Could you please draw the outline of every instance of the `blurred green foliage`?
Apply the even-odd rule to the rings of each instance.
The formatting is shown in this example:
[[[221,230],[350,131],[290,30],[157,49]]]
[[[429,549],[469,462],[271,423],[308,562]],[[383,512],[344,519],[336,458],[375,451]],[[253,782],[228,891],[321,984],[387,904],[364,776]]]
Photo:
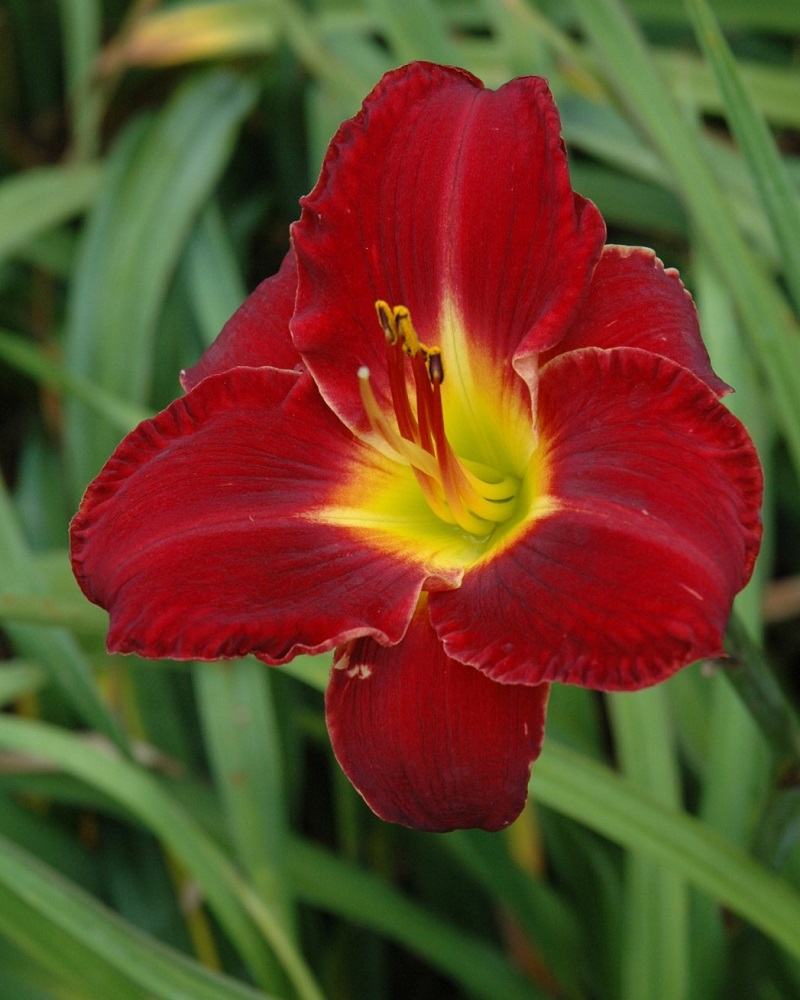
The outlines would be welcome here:
[[[800,332],[800,4],[757,0],[363,0],[3,0],[0,4],[0,422],[0,707],[0,998],[83,1000],[450,997],[656,1000],[800,997],[800,741],[796,713],[800,651]],[[82,599],[69,573],[65,531],[83,490],[125,431],[179,394],[178,371],[196,359],[251,288],[280,264],[299,197],[313,185],[328,139],[386,69],[418,57],[460,64],[495,86],[520,73],[547,75],[561,110],[575,187],[601,207],[613,241],[653,246],[668,264],[677,265],[696,298],[715,368],[739,390],[731,403],[760,446],[768,482],[765,550],[729,638],[736,666],[696,665],[655,691],[602,698],[582,690],[554,690],[545,753],[534,768],[529,809],[506,834],[429,836],[386,826],[372,816],[332,762],[321,713],[328,662],[302,659],[278,672],[245,660],[225,666],[152,664],[104,653],[105,616]]]

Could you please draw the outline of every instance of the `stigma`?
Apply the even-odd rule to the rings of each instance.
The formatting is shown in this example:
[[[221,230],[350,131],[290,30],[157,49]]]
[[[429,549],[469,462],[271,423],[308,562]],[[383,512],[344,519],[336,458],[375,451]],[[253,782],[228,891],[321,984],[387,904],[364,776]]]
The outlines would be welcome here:
[[[514,512],[519,485],[517,480],[483,464],[456,455],[447,437],[440,389],[446,374],[440,348],[427,346],[420,341],[407,308],[402,305],[391,307],[381,299],[376,303],[377,317],[385,336],[387,364],[394,420],[389,419],[379,406],[370,384],[370,370],[363,365],[358,371],[361,399],[372,429],[387,445],[392,458],[411,467],[426,501],[434,513],[444,522],[455,525],[476,538],[486,539],[497,525],[507,520]]]

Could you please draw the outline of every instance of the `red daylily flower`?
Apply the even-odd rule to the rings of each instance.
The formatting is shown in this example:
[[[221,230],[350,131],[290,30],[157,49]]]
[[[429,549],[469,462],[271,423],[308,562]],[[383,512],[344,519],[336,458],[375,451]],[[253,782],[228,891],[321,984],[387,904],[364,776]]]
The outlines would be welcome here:
[[[506,826],[525,805],[530,768],[541,747],[549,683],[557,680],[603,690],[631,690],[659,682],[693,660],[723,654],[722,637],[733,597],[750,576],[760,540],[761,472],[744,428],[718,400],[728,389],[711,371],[691,297],[648,249],[604,246],[605,228],[596,207],[571,191],[558,114],[543,79],[520,78],[493,92],[463,70],[415,63],[388,74],[333,139],[319,179],[292,230],[292,246],[278,274],[257,287],[198,364],[182,376],[187,394],[127,436],[88,491],[72,526],[73,569],[87,596],[110,611],[109,650],[153,657],[207,660],[253,653],[269,664],[336,649],[325,711],[340,764],[376,814],[424,830]]]

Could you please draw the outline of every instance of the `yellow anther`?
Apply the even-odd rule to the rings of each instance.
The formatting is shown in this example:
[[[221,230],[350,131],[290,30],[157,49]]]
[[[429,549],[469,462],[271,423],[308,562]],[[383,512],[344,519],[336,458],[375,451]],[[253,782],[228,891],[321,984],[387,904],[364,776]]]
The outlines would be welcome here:
[[[403,348],[406,353],[412,357],[416,356],[422,345],[419,340],[418,336],[412,323],[408,309],[403,306],[396,306],[394,309],[394,318],[398,335],[402,343]]]
[[[373,393],[368,368],[362,367],[358,372],[362,403],[372,429],[382,439],[394,460],[410,465],[428,504],[437,516],[478,538],[487,538],[497,525],[514,515],[520,482],[490,467],[458,456],[448,440],[442,407],[441,388],[444,376],[441,348],[421,343],[405,305],[391,307],[385,300],[376,300],[375,305],[377,316],[387,341],[388,373],[396,426],[387,421]],[[415,396],[411,396],[404,353],[410,360]]]
[[[375,305],[378,318],[387,340],[389,344],[394,345],[397,341],[398,334],[394,314],[390,306],[383,300],[376,300]]]
[[[436,383],[441,384],[444,379],[444,374],[443,365],[441,357],[441,350],[437,346],[426,350],[425,355],[425,360],[426,366],[431,383]]]

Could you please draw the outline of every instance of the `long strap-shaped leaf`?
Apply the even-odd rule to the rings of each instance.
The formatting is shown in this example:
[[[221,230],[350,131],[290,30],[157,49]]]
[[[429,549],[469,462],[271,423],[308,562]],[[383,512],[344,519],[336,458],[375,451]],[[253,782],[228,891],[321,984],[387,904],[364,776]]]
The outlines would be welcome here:
[[[667,91],[651,52],[620,0],[572,0],[588,35],[601,57],[603,73],[670,170],[679,191],[716,266],[727,285],[741,315],[752,351],[768,381],[777,419],[789,445],[796,469],[800,470],[800,395],[797,391],[796,374],[800,369],[800,331],[792,318],[789,307],[744,240],[723,191],[702,152],[698,138]]]
[[[624,887],[621,1000],[678,1000],[686,996],[688,979],[688,901],[685,883],[670,869],[655,863],[638,852],[629,852],[624,871]],[[612,693],[607,700],[617,753],[622,771],[633,786],[668,808],[680,809],[680,786],[675,755],[666,707],[666,693],[661,686],[636,692]]]
[[[271,972],[266,949],[271,948],[282,965],[300,1000],[321,1000],[322,995],[306,965],[263,900],[258,898],[219,849],[197,825],[189,814],[163,791],[155,779],[135,764],[91,747],[74,736],[47,724],[11,717],[0,717],[0,746],[55,762],[60,769],[108,796],[138,819],[178,857],[195,880],[256,980],[268,982]]]
[[[784,265],[784,274],[796,308],[800,313],[800,199],[787,174],[764,117],[749,95],[730,49],[706,0],[684,0],[698,40],[711,67],[723,98],[726,118],[749,167],[780,249]]]
[[[800,895],[784,881],[688,814],[672,810],[654,801],[606,767],[551,740],[534,766],[530,789],[537,800],[586,825],[633,851],[666,865],[696,887],[753,924],[785,948],[790,955],[800,958]]]
[[[64,629],[8,622],[5,628],[17,652],[44,667],[56,685],[62,690],[85,723],[103,733],[124,751],[128,742],[125,732],[103,701],[94,682],[89,662],[72,635]],[[10,496],[0,478],[0,591],[12,592],[20,598],[44,598],[46,591],[44,580],[33,560]]]
[[[230,1000],[268,1000],[267,995],[203,968],[185,956],[137,930],[58,873],[5,837],[0,837],[0,931],[35,961],[57,976],[60,983],[67,982],[80,989],[81,995],[112,996],[117,1000]]]

